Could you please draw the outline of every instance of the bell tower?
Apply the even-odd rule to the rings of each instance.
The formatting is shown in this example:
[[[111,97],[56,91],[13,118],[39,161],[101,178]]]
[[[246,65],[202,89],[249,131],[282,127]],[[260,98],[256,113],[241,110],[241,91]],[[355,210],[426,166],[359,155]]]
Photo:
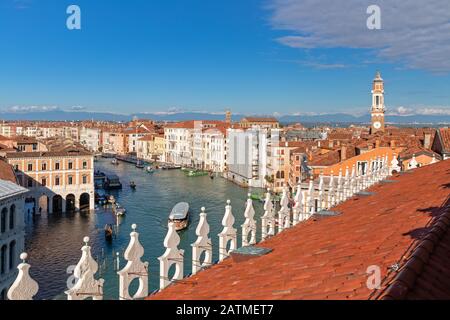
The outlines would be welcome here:
[[[380,72],[377,72],[374,81],[373,79],[372,97],[371,120],[371,134],[378,132],[384,132],[385,128],[384,115],[385,117],[384,93],[384,82],[381,76]]]

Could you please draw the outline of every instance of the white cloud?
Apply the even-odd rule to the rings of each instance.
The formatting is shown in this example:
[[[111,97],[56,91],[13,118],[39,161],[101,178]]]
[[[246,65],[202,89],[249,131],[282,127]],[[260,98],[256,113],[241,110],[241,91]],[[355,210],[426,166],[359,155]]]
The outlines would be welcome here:
[[[270,21],[275,29],[284,30],[291,33],[277,39],[280,43],[296,48],[308,49],[315,48],[346,48],[369,49],[373,50],[379,61],[402,62],[406,68],[423,69],[435,72],[450,72],[450,15],[450,0],[429,0],[425,2],[421,0],[290,0],[270,0],[269,9],[273,12]],[[366,12],[367,6],[377,4],[381,9],[382,30],[368,30],[366,23],[368,16]]]
[[[13,106],[9,108],[8,107],[7,111],[12,112],[18,113],[35,112],[40,112],[55,111],[60,110],[60,108],[56,106]]]
[[[450,115],[450,107],[440,106],[415,107],[417,108],[399,106],[401,107],[393,108],[388,108],[388,110],[393,109],[387,113],[388,116],[391,115],[407,116],[410,115],[429,115],[440,116],[438,115],[446,116]]]
[[[69,110],[74,111],[81,111],[86,110],[86,107],[82,106],[73,106],[69,108]]]

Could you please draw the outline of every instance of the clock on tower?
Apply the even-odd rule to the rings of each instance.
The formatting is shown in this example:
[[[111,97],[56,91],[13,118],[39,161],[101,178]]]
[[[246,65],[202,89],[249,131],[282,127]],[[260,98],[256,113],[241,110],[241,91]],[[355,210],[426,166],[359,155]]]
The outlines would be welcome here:
[[[380,72],[377,72],[375,78],[373,82],[372,95],[371,122],[371,133],[373,134],[377,132],[384,132],[385,127],[384,118],[385,113],[384,98],[384,83],[382,78]]]

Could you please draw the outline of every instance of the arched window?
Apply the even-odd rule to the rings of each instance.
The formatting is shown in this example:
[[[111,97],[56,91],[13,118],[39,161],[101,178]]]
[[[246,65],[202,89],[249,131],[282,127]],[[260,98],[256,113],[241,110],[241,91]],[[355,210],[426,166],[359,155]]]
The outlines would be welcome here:
[[[7,211],[8,211],[7,208],[3,208],[1,212],[0,224],[1,226],[1,233],[4,233],[6,231],[6,227]]]
[[[5,245],[3,245],[0,250],[0,273],[1,275],[5,274],[6,270],[6,262],[7,246]]]
[[[13,269],[15,266],[15,261],[16,253],[15,255],[16,247],[16,241],[14,240],[10,243],[9,250],[9,270],[13,270]]]
[[[16,207],[13,203],[10,208],[9,219],[9,226],[10,230],[14,229],[15,225],[15,213]]]

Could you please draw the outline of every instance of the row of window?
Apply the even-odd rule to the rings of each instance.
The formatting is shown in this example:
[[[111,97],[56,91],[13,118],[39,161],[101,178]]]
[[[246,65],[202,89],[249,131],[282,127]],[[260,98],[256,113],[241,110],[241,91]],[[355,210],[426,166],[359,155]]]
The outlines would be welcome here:
[[[9,262],[7,266],[7,261],[6,261],[8,253],[8,248],[6,244],[1,247],[0,252],[0,275],[4,275],[7,271],[8,270],[13,270],[15,267],[15,259],[16,253],[15,255],[16,247],[16,241],[14,240],[10,242],[9,247]]]
[[[48,170],[48,166],[46,162],[43,162],[41,165],[41,169],[42,171],[46,171]],[[55,162],[54,166],[54,170],[60,170],[61,168],[61,166],[60,162]],[[33,171],[34,166],[33,163],[28,163],[27,166],[27,171]],[[74,164],[71,160],[69,163],[68,161],[68,168],[66,169],[70,170],[74,169]],[[82,164],[82,169],[87,169],[88,167],[88,165],[87,161],[83,161]],[[15,166],[15,170],[18,171],[19,171],[19,166],[17,163]]]
[[[26,187],[30,188],[34,186],[34,179],[30,178],[28,178],[26,183]],[[56,176],[54,180],[54,186],[58,186],[61,185],[61,178],[58,176]],[[69,185],[73,185],[74,183],[74,176],[70,175],[68,177],[67,184]],[[42,177],[40,183],[43,186],[47,186],[47,181],[48,181],[47,177]],[[82,184],[87,184],[88,182],[88,175],[83,175],[82,178]]]
[[[16,208],[14,204],[9,208],[9,212],[7,208],[5,206],[2,210],[0,214],[0,231],[2,234],[6,232],[7,228],[7,217],[9,213],[9,215],[9,230],[13,230],[15,227],[15,222],[16,224],[15,217]]]

